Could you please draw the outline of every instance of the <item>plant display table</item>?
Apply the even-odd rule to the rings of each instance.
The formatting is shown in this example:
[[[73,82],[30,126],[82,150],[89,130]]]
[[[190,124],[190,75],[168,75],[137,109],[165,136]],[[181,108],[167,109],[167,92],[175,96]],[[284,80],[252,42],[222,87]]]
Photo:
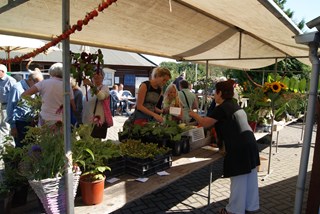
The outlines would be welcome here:
[[[219,154],[217,149],[213,150],[209,150],[201,148],[199,148],[190,152],[190,153],[175,157],[173,156],[172,167],[166,170],[171,175],[165,176],[153,175],[149,177],[149,180],[144,183],[139,182],[134,180],[138,177],[127,175],[120,176],[120,181],[112,184],[107,183],[104,192],[103,203],[93,206],[85,206],[81,203],[81,199],[76,199],[75,206],[75,213],[79,214],[84,213],[110,213],[120,208],[126,204],[139,198],[143,196],[151,193],[193,172],[210,164],[214,164],[214,162],[223,157]]]

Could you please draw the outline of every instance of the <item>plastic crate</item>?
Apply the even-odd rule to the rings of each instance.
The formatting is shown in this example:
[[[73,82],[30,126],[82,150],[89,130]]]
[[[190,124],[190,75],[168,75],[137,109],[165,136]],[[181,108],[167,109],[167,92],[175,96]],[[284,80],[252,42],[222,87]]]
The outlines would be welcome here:
[[[190,151],[197,149],[210,144],[211,142],[212,137],[210,136],[207,137],[196,141],[194,141],[190,142]]]
[[[191,138],[191,142],[193,142],[201,140],[205,138],[204,128],[203,127],[199,127],[199,128],[192,129],[182,133],[182,136],[190,136]]]
[[[126,173],[134,176],[141,177],[147,177],[152,175],[159,171],[162,171],[171,167],[172,165],[172,156],[170,155],[165,155],[154,160],[146,159],[139,159],[127,158],[126,161]]]
[[[124,157],[120,157],[115,159],[110,160],[105,164],[112,169],[110,170],[112,171],[106,170],[105,173],[106,177],[109,178],[116,177],[125,174],[126,170],[126,161]]]

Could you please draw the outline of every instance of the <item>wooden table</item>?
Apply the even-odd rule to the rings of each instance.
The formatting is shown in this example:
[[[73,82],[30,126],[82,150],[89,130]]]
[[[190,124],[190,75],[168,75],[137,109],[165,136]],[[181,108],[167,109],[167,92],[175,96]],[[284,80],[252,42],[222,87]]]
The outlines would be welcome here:
[[[210,164],[214,164],[215,161],[219,160],[223,156],[217,151],[219,150],[213,147],[209,149],[199,148],[181,156],[173,157],[172,167],[165,171],[171,174],[167,176],[162,176],[156,175],[150,176],[147,182],[143,183],[135,181],[136,177],[125,175],[119,177],[121,181],[111,184],[107,183],[104,192],[103,202],[100,204],[92,206],[86,206],[82,204],[81,197],[77,198],[75,202],[75,213],[110,213],[122,207],[128,203],[168,185],[177,180],[185,176]]]

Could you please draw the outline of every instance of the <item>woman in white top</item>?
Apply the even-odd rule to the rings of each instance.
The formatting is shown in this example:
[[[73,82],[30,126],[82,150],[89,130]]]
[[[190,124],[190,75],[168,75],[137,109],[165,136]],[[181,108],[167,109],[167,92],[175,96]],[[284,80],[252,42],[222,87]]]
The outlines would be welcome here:
[[[98,116],[100,120],[99,123],[104,123],[105,119],[102,101],[109,98],[110,93],[109,92],[109,88],[105,85],[103,85],[104,73],[102,70],[94,73],[92,80],[86,79],[82,82],[86,86],[90,86],[90,91],[87,91],[87,96],[84,97],[83,106],[83,115],[82,119],[84,124],[93,124],[93,120]],[[97,98],[98,100],[95,115],[94,113],[94,109]]]
[[[50,78],[39,82],[34,85],[23,93],[22,96],[30,96],[39,92],[42,102],[39,121],[39,125],[43,125],[44,123],[48,123],[53,124],[58,121],[62,121],[63,107],[63,99],[64,101],[63,94],[64,94],[63,89],[63,83],[62,79],[63,75],[63,63],[56,63],[51,66],[49,70]],[[72,110],[75,110],[74,95],[72,89],[70,85],[70,99]]]

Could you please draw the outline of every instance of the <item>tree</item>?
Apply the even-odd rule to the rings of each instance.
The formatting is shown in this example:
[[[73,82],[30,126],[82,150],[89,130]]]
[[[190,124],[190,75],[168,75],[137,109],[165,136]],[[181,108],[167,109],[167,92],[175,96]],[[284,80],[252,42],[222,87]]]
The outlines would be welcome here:
[[[300,21],[296,23],[293,19],[294,11],[293,11],[290,9],[285,9],[285,6],[284,5],[286,4],[287,0],[274,0],[274,1],[290,19],[292,19],[300,30],[302,30],[305,26],[305,20],[303,19]]]

